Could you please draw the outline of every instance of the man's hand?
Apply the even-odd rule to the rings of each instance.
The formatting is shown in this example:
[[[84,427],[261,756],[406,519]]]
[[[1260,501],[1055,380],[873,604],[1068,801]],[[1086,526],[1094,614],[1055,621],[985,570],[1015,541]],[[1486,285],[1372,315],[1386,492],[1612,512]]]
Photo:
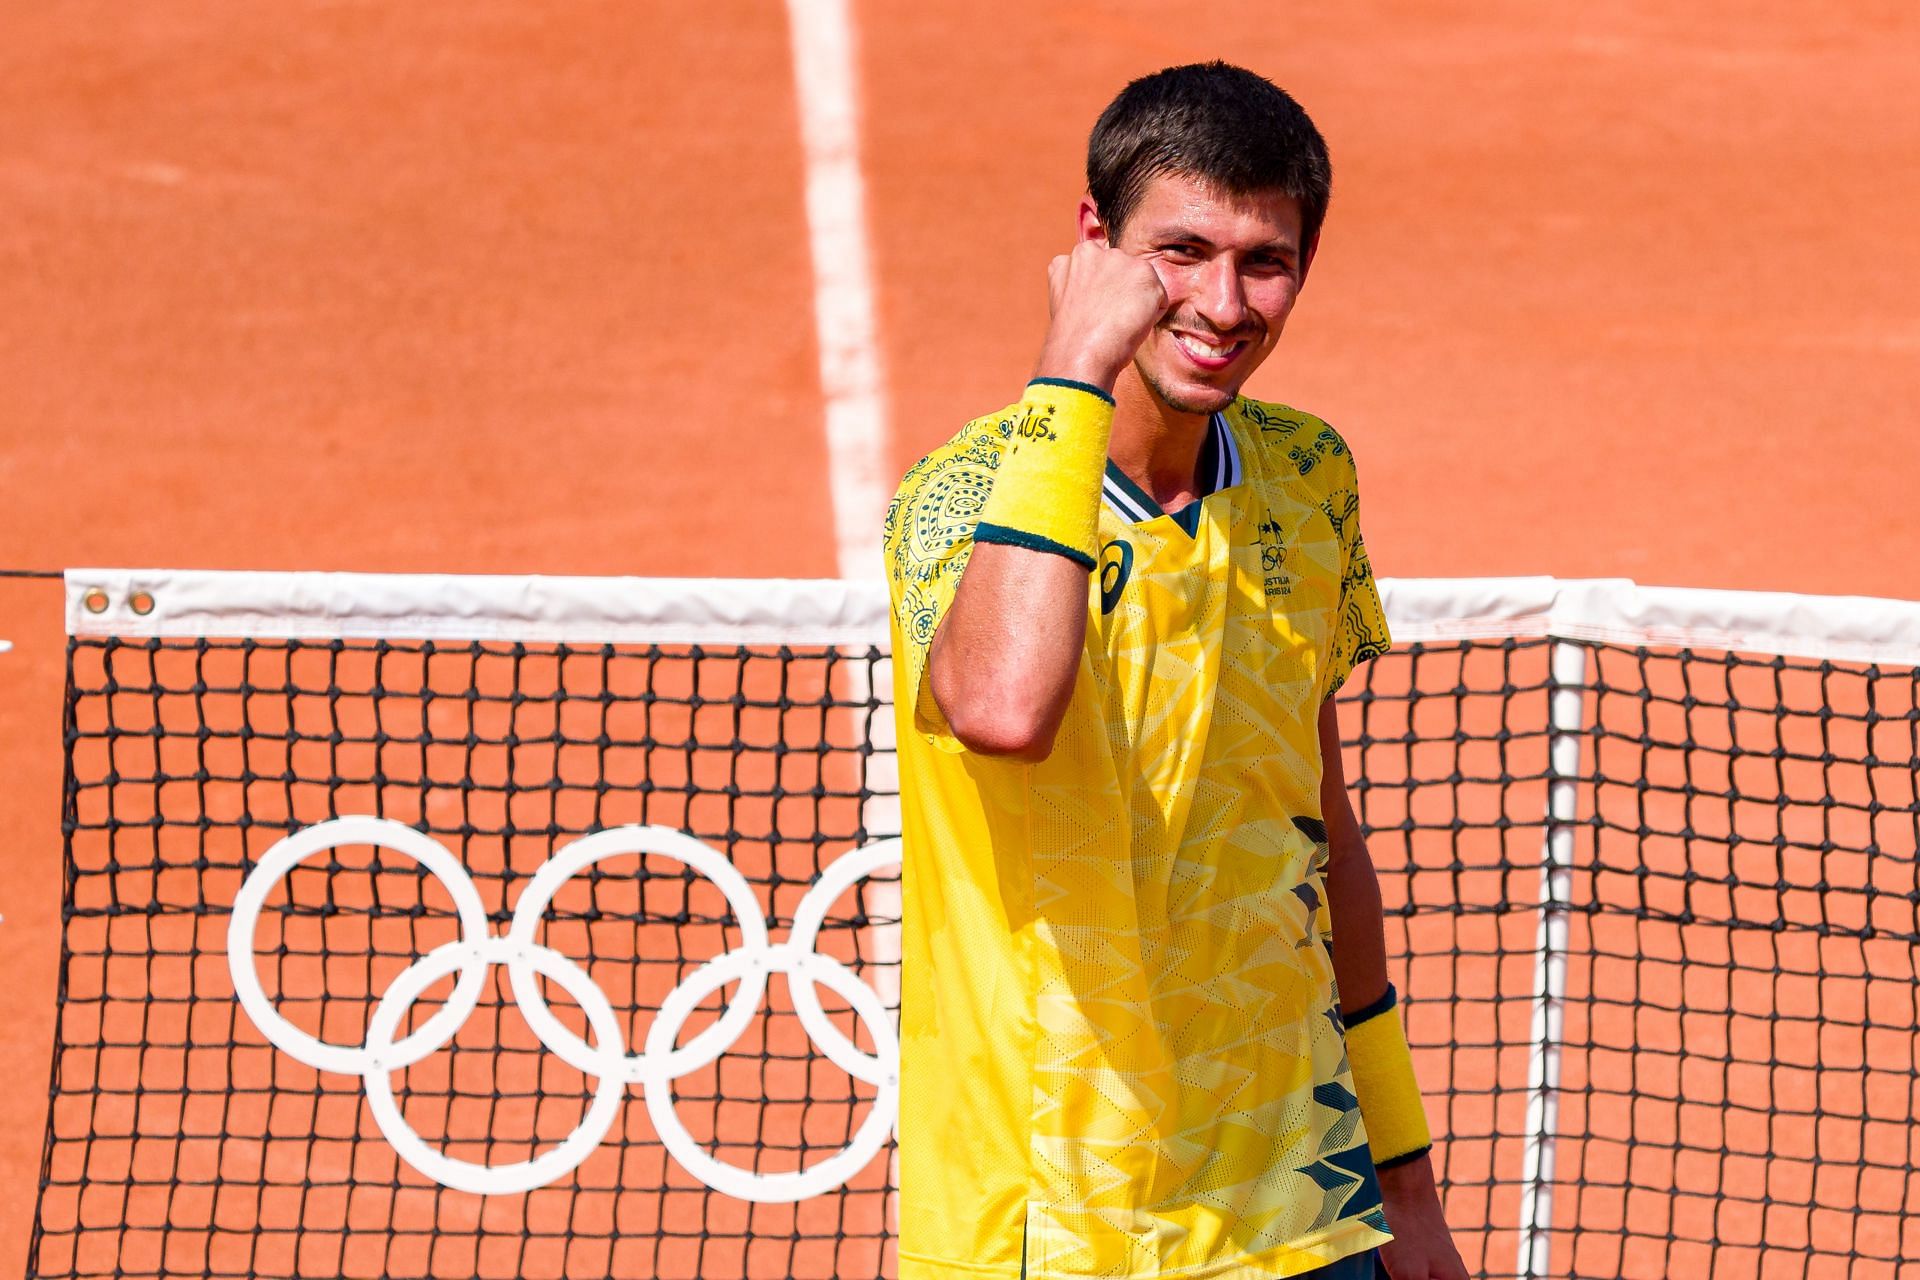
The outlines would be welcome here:
[[[1379,1172],[1385,1212],[1394,1239],[1379,1249],[1379,1256],[1391,1280],[1468,1280],[1468,1275],[1445,1220],[1429,1155]]]
[[[1156,271],[1147,261],[1097,241],[1084,240],[1069,253],[1055,257],[1049,267],[1051,323],[1036,368],[1036,376],[1068,379],[1089,384],[1111,394],[1116,380],[1168,307],[1168,298]]]

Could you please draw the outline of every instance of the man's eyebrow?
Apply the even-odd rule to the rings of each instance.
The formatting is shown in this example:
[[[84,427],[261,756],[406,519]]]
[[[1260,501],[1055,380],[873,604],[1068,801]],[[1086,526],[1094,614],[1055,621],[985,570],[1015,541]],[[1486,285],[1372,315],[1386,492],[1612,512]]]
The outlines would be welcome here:
[[[1216,244],[1200,232],[1176,224],[1151,230],[1146,239],[1155,244],[1173,242],[1189,243],[1208,248],[1216,248]],[[1249,253],[1273,253],[1285,256],[1297,256],[1300,251],[1296,243],[1287,238],[1276,238],[1251,246]]]
[[[1213,243],[1208,237],[1197,231],[1179,224],[1171,224],[1150,230],[1147,238],[1153,242],[1158,243],[1175,241],[1213,247]]]

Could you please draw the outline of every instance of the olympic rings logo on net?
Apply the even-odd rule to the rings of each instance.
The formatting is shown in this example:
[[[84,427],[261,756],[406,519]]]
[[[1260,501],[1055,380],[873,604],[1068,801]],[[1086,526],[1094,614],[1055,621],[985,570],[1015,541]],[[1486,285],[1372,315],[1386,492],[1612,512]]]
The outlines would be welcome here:
[[[898,838],[883,840],[837,857],[802,898],[786,943],[769,941],[766,919],[748,881],[719,851],[680,832],[656,826],[627,826],[600,831],[572,842],[544,863],[521,894],[505,936],[492,935],[479,891],[460,860],[436,840],[400,822],[368,816],[331,819],[285,837],[265,852],[236,895],[228,932],[228,964],[240,1005],[271,1044],[310,1067],[361,1077],[370,1109],[384,1136],[408,1165],[445,1186],[483,1194],[521,1193],[552,1182],[581,1164],[609,1132],[629,1083],[641,1086],[654,1130],[680,1164],[712,1188],[745,1200],[786,1203],[842,1186],[881,1150],[893,1128],[897,1105],[898,1047],[893,1019],[875,991],[839,961],[812,950],[830,904],[858,881],[900,861]],[[423,866],[451,895],[462,934],[403,969],[379,998],[358,1047],[324,1042],[284,1019],[262,987],[256,963],[254,931],[267,895],[298,862],[322,850],[348,844],[374,845],[405,855]],[[864,1121],[842,1152],[800,1171],[760,1175],[716,1159],[694,1140],[673,1109],[672,1082],[715,1061],[735,1044],[757,1012],[771,973],[786,974],[795,1013],[824,1054],[843,1070],[877,1090]],[[492,1166],[454,1159],[423,1140],[405,1120],[394,1098],[391,1073],[419,1062],[450,1043],[480,1002],[488,968],[505,965],[516,1005],[544,1048],[599,1082],[580,1124],[562,1143],[523,1162]],[[698,967],[662,1001],[639,1052],[627,1053],[619,1020],[606,995],[574,960],[535,941],[541,920],[562,883],[596,862],[628,854],[667,856],[712,881],[723,893],[743,935],[740,946]],[[876,1052],[866,1053],[836,1027],[820,1003],[816,986],[825,985],[850,1005],[872,1039]],[[539,977],[553,981],[579,1005],[598,1044],[589,1044],[562,1024],[545,1002]],[[441,1008],[410,1033],[395,1039],[408,1010],[433,982],[457,974],[452,993]],[[739,985],[724,1013],[682,1047],[676,1043],[693,1011],[731,982]]]

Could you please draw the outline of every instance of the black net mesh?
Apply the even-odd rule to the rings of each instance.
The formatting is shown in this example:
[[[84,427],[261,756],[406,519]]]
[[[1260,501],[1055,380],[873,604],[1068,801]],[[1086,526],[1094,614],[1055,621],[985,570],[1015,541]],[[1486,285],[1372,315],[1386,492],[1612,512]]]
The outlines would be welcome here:
[[[822,867],[892,831],[878,650],[79,639],[69,649],[66,939],[49,1126],[30,1269],[38,1277],[891,1277],[890,1153],[798,1203],[755,1203],[711,1188],[661,1143],[642,1085],[629,1086],[607,1133],[578,1166],[531,1191],[483,1196],[438,1185],[402,1161],[372,1114],[360,1076],[307,1066],[269,1043],[236,1000],[226,952],[230,911],[250,867],[288,832],[346,814],[380,815],[432,836],[465,865],[497,935],[539,866],[584,833],[636,822],[683,830],[721,852],[743,875],[778,942]],[[1914,670],[1582,644],[1576,766],[1562,778],[1574,818],[1552,824],[1554,642],[1408,645],[1364,667],[1344,692],[1349,780],[1384,883],[1389,944],[1436,1133],[1448,1211],[1473,1275],[1895,1277],[1920,1271],[1920,1175],[1915,1174],[1920,716]],[[310,856],[269,893],[254,937],[262,986],[291,1024],[338,1045],[358,1045],[395,976],[461,932],[448,889],[409,858],[363,841]],[[763,1179],[815,1168],[847,1148],[875,1104],[876,1088],[826,1060],[777,973],[749,1025],[725,1052],[671,1080],[674,1121],[706,1156]],[[601,1082],[540,1046],[498,965],[448,1045],[390,1074],[399,1114],[434,1152],[505,1168],[555,1150],[582,1121]],[[744,939],[740,920],[715,884],[668,857],[634,854],[589,868],[559,888],[540,934],[606,993],[628,1048],[641,1046],[667,994]],[[865,876],[828,910],[816,946],[892,1003],[898,873]],[[822,983],[824,1017],[861,1052],[877,1049],[864,1021]],[[684,1047],[730,1008],[733,985],[700,1002],[676,1042]],[[398,1025],[417,1030],[452,998],[451,978],[431,984]],[[579,1004],[552,980],[541,988],[560,1023],[590,1040]],[[1568,870],[1544,877],[1549,847]]]
[[[70,657],[67,917],[52,1109],[32,1267],[42,1276],[844,1276],[889,1270],[885,1158],[834,1191],[797,1204],[751,1203],[712,1192],[663,1150],[636,1089],[593,1154],[571,1174],[526,1194],[481,1197],[435,1185],[404,1165],[370,1115],[360,1077],[311,1068],[269,1045],[236,1001],[226,962],[228,913],[249,867],[287,832],[350,813],[388,817],[433,835],[464,863],[499,934],[539,865],[581,833],[636,822],[683,830],[727,854],[778,935],[824,863],[864,842],[876,653],[378,644],[75,640]],[[254,936],[262,985],[289,1021],[333,1044],[361,1044],[375,1003],[401,970],[461,933],[446,886],[391,850],[352,844],[306,859],[271,893]],[[394,1092],[409,1126],[455,1160],[505,1166],[551,1148],[578,1126],[596,1082],[540,1048],[497,966],[479,1003],[446,1050],[394,1074]],[[741,923],[716,885],[667,858],[634,855],[594,866],[562,886],[545,918],[544,943],[578,961],[618,1011],[627,1046],[639,1047],[663,998],[702,964],[742,943]],[[762,1175],[807,1168],[845,1146],[874,1092],[818,1057],[778,978],[759,1017],[719,1060],[672,1081],[675,1115],[710,1156]],[[885,991],[889,874],[848,893],[829,914],[816,945]],[[873,1048],[844,1002],[823,991],[821,1003],[851,1039]],[[451,979],[432,985],[407,1020],[416,1027],[448,998]],[[583,1036],[578,1007],[549,982],[549,1006]],[[685,1043],[724,1006],[717,996],[690,1020]]]

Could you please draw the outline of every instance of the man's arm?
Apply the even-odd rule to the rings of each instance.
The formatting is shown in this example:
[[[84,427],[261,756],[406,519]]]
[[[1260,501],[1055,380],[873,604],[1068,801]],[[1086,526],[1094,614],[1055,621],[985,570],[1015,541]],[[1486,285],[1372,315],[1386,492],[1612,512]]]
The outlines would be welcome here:
[[[1319,712],[1319,731],[1323,771],[1321,805],[1331,853],[1325,879],[1332,924],[1332,955],[1343,1015],[1350,1016],[1378,1003],[1388,990],[1382,903],[1378,879],[1346,790],[1336,701],[1329,696]],[[1467,1272],[1449,1233],[1428,1152],[1378,1170],[1386,1214],[1395,1239],[1380,1250],[1382,1259],[1392,1280],[1466,1280]]]
[[[932,694],[956,739],[977,753],[1036,762],[1047,757],[1069,702],[1085,636],[1088,570],[1069,558],[1013,545],[976,544],[929,654],[929,677]]]
[[[1089,238],[1049,264],[1051,322],[1024,406],[1030,410],[1022,425],[1036,424],[1041,438],[1013,441],[1032,450],[1026,459],[1004,457],[968,563],[930,649],[929,680],[934,698],[955,738],[976,753],[1035,761],[1046,758],[1070,700],[1085,636],[1088,575],[1098,550],[1095,531],[1114,384],[1166,307],[1166,293],[1150,263]],[[1049,383],[1062,388],[1061,398],[1106,399],[1105,421],[1041,419],[1034,406],[1047,397]]]

